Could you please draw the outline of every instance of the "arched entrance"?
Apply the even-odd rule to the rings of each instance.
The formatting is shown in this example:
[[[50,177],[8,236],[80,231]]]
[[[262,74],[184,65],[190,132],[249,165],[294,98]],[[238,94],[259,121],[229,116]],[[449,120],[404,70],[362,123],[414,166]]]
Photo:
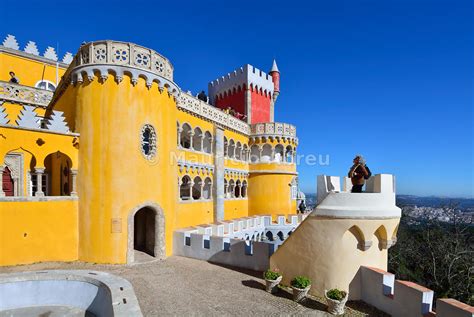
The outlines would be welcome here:
[[[155,240],[155,213],[151,208],[145,207],[136,212],[134,219],[134,250],[142,251],[152,256],[155,256],[154,252]]]
[[[165,256],[165,223],[164,214],[161,208],[156,204],[150,203],[146,203],[133,209],[128,218],[128,238],[127,259],[127,263],[131,264],[135,262],[135,255],[136,251],[145,253],[158,259],[163,259]]]

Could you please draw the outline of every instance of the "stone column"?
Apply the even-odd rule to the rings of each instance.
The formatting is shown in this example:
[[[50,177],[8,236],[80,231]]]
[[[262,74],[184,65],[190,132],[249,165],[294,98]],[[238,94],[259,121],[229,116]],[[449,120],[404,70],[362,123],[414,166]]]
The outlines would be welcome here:
[[[178,148],[181,148],[181,134],[183,130],[180,126],[177,131],[177,136]]]
[[[34,195],[37,197],[44,197],[45,195],[45,194],[42,190],[42,177],[44,173],[45,169],[46,168],[35,168],[37,183],[37,189]]]
[[[194,182],[191,178],[189,185],[190,184],[189,194],[190,200],[194,201],[192,200],[194,200],[193,196],[193,192]]]
[[[5,192],[3,190],[3,180],[0,184],[0,197],[5,197]],[[5,168],[5,166],[4,165],[0,165],[0,176],[1,174],[3,178],[3,172]]]
[[[190,140],[190,149],[193,149],[193,140],[194,132],[192,131],[191,130],[189,134]]]
[[[72,169],[70,170],[71,174],[72,187],[71,196],[77,197],[77,188],[76,183],[78,170],[76,169]]]
[[[209,141],[210,143],[210,152],[212,155],[214,147],[213,144],[214,139],[211,137]]]
[[[224,164],[224,130],[219,127],[215,127],[214,139],[215,159],[215,168],[214,172],[213,189],[214,192],[212,196],[214,197],[214,221],[222,221],[224,218],[224,171],[225,173]]]

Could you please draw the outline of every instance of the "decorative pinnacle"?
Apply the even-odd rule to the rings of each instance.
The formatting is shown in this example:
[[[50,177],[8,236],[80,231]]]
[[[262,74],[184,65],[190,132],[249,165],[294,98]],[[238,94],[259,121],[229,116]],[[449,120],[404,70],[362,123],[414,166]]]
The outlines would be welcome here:
[[[279,72],[276,61],[274,58],[273,62],[272,69],[271,67],[270,73],[273,72],[278,72],[279,74]]]

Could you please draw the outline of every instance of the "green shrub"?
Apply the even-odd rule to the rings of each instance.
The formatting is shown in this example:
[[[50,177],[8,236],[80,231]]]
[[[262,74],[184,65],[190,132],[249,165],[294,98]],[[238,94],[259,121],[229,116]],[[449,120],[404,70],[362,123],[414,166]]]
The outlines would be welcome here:
[[[340,301],[346,297],[347,293],[344,291],[337,289],[332,289],[328,291],[327,290],[327,294],[326,292],[328,298],[338,301]]]
[[[296,288],[303,289],[311,285],[311,280],[308,278],[304,276],[296,276],[291,282],[291,286],[295,287]]]
[[[275,270],[268,269],[268,270],[264,272],[264,278],[268,280],[275,280],[281,276],[281,275],[276,268]]]

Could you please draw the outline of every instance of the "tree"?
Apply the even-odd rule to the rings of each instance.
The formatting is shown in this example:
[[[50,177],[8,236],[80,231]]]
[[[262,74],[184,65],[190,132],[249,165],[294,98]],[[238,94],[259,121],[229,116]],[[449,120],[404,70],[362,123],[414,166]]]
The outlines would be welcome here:
[[[443,222],[437,219],[430,219],[430,215],[425,215],[423,222],[416,224],[410,224],[410,217],[404,214],[401,220],[397,243],[389,252],[389,270],[395,273],[398,279],[413,281],[434,290],[435,296],[439,298],[450,297],[472,305],[474,304],[474,229],[471,218],[461,217],[461,211],[453,205],[443,207],[444,214],[449,217],[449,222]]]

